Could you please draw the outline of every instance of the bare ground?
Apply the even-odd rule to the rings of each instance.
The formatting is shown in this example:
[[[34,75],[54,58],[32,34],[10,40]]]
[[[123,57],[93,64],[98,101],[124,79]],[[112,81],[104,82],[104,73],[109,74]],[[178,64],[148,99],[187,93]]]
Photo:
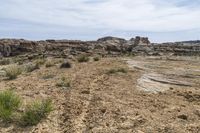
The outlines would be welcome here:
[[[28,74],[22,74],[15,80],[10,81],[1,79],[0,86],[1,90],[12,87],[19,95],[23,97],[25,104],[33,100],[49,97],[53,98],[54,106],[54,111],[50,113],[48,119],[44,120],[36,126],[24,128],[17,126],[17,124],[10,124],[5,126],[1,123],[0,132],[34,132],[61,133],[63,132],[70,133],[154,133],[158,132],[165,133],[200,133],[200,62],[199,58],[192,60],[172,58],[165,58],[136,57],[132,58],[104,58],[97,62],[80,63],[74,62],[71,69],[60,69],[59,65],[48,68],[43,67]],[[55,86],[59,79],[64,76],[68,78],[71,82],[71,88],[62,88]],[[129,71],[126,73],[121,73],[107,74],[107,71],[114,68],[124,68]],[[42,76],[46,73],[53,76],[48,79],[43,79]]]

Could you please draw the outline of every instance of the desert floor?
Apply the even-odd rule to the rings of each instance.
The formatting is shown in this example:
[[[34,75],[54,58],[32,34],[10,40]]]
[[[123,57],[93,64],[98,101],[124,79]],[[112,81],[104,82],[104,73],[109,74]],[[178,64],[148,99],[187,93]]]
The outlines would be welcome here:
[[[89,62],[80,63],[75,60],[71,60],[72,68],[60,68],[60,62],[54,66],[46,68],[45,65],[34,71],[29,73],[23,73],[14,80],[8,80],[3,76],[0,77],[0,90],[12,88],[16,93],[22,97],[25,102],[24,104],[36,99],[50,98],[53,100],[54,110],[49,114],[48,118],[43,120],[36,126],[28,127],[24,128],[12,123],[5,126],[3,123],[0,123],[0,132],[23,133],[31,132],[38,133],[99,133],[186,133],[200,133],[200,61],[199,57],[116,57],[102,58],[98,61],[93,61],[91,58]],[[70,81],[70,87],[58,87],[56,85],[63,76]],[[123,72],[117,72],[109,73],[110,70],[115,70],[122,68],[127,71]],[[0,66],[1,69],[8,66]],[[52,60],[60,60],[56,58]]]

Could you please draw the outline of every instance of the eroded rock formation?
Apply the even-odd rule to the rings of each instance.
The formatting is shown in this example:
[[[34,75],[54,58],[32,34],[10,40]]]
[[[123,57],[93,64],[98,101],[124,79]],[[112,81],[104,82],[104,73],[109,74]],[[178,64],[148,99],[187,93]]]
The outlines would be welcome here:
[[[52,55],[58,55],[56,56],[62,55],[67,56],[72,55],[76,55],[81,53],[96,54],[119,54],[124,53],[131,52],[135,54],[156,55],[170,54],[179,55],[200,55],[200,41],[199,41],[178,42],[174,43],[152,44],[147,37],[140,37],[138,36],[129,40],[128,40],[121,38],[113,37],[109,36],[107,37],[101,38],[96,41],[90,41],[68,40],[55,40],[35,41],[31,41],[20,39],[1,39],[0,42],[0,56],[4,56],[5,57],[9,56],[13,56],[26,53],[40,53]]]

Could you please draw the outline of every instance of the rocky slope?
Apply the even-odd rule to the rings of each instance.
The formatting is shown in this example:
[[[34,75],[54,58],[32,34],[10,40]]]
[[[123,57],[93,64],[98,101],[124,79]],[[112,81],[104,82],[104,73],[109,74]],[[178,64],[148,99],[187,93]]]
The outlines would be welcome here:
[[[35,53],[52,55],[57,56],[63,56],[76,55],[83,52],[85,53],[92,54],[99,54],[103,55],[110,54],[112,55],[124,53],[142,54],[147,55],[161,55],[165,54],[176,55],[200,55],[200,42],[198,41],[179,42],[171,43],[166,43],[160,44],[150,43],[149,39],[146,37],[141,37],[137,36],[137,37],[126,40],[122,38],[111,37],[107,37],[101,38],[96,41],[90,41],[68,40],[55,40],[35,41],[31,41],[20,39],[1,39],[0,42],[0,56],[6,57],[9,56],[13,56],[26,53]]]

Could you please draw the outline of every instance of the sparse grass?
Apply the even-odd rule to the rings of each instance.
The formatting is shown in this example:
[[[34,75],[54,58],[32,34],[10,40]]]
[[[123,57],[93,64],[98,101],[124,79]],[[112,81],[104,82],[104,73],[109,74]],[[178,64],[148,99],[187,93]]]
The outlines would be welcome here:
[[[31,72],[37,69],[39,69],[39,65],[38,64],[30,63],[28,64],[26,64],[25,67],[25,71],[27,72]]]
[[[0,117],[3,121],[8,122],[10,121],[13,114],[20,106],[21,102],[21,99],[14,93],[11,91],[7,90],[0,93]]]
[[[6,76],[9,77],[7,78],[11,80],[12,79],[18,78],[16,77],[22,73],[22,69],[18,66],[16,65],[12,65],[10,66],[6,68],[5,67]]]
[[[70,87],[70,81],[64,77],[62,77],[60,81],[55,85],[58,87]]]
[[[71,63],[67,61],[65,61],[61,64],[60,68],[71,68]]]
[[[56,63],[52,60],[48,60],[45,65],[47,68],[50,67],[54,66],[55,64]]]
[[[50,73],[46,73],[42,75],[42,78],[45,79],[49,79],[54,77],[56,75],[54,75]]]
[[[111,69],[107,71],[107,74],[112,74],[121,72],[119,73],[127,73],[127,69],[123,68],[117,68],[115,69]]]
[[[4,58],[0,60],[0,65],[7,65],[11,63],[10,59],[6,58]]]
[[[89,57],[85,55],[81,55],[77,58],[78,62],[82,63],[80,62],[88,62],[89,61]]]
[[[99,61],[101,59],[98,57],[94,57],[93,60],[95,61]]]
[[[49,99],[46,100],[34,102],[26,107],[25,111],[22,115],[21,120],[21,124],[24,126],[29,126],[36,125],[43,119],[47,117],[49,113],[53,110],[52,101]]]

